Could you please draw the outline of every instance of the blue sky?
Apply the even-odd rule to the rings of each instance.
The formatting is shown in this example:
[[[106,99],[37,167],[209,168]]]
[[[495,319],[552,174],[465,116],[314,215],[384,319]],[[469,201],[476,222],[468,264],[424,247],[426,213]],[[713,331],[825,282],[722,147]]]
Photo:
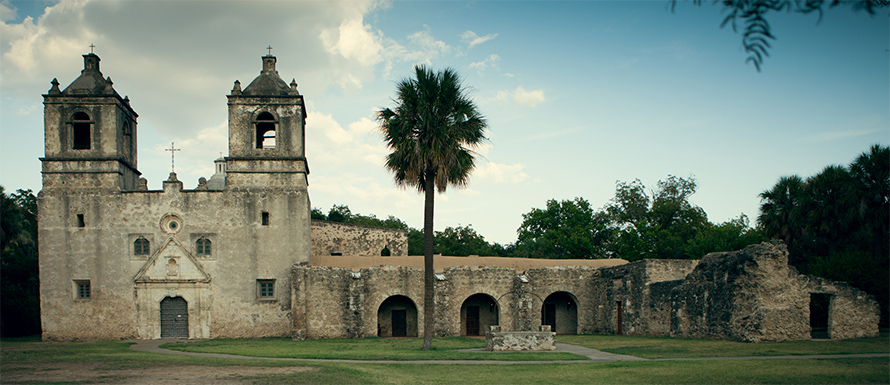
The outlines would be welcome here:
[[[490,241],[513,243],[523,214],[551,199],[585,198],[600,208],[614,195],[616,181],[641,180],[649,189],[669,174],[696,178],[699,190],[692,198],[716,224],[746,213],[754,221],[760,203],[757,195],[785,175],[811,176],[829,164],[847,164],[871,145],[890,143],[890,31],[887,7],[871,17],[842,6],[826,11],[819,23],[817,15],[774,14],[769,17],[776,39],[761,72],[746,62],[740,35],[721,25],[721,7],[680,2],[672,14],[668,1],[519,1],[329,2],[121,1],[23,2],[2,0],[0,4],[0,50],[0,183],[8,190],[23,188],[40,189],[40,158],[43,154],[42,96],[56,77],[64,87],[77,77],[90,44],[96,44],[103,74],[113,78],[117,92],[129,96],[139,116],[138,135],[139,168],[155,190],[169,173],[169,154],[162,150],[174,140],[183,151],[177,154],[177,173],[188,189],[213,173],[212,160],[226,152],[226,98],[236,78],[245,84],[259,74],[266,45],[271,45],[283,79],[295,78],[308,103],[307,152],[312,205],[326,211],[334,204],[346,204],[356,213],[397,216],[413,227],[422,227],[422,197],[414,191],[398,189],[381,164],[386,151],[374,120],[374,111],[391,105],[396,80],[409,75],[415,63],[457,69],[489,124],[489,136],[468,189],[451,189],[437,199],[436,228],[470,224]]]

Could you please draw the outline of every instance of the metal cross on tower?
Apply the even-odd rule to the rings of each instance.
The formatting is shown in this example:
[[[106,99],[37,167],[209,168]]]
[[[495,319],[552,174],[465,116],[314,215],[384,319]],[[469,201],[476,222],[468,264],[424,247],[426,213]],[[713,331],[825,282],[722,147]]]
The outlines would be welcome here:
[[[174,143],[175,142],[171,142],[171,148],[169,149],[165,149],[165,151],[170,151],[171,153],[171,173],[176,171],[175,170],[175,152],[177,151],[181,151],[181,149],[179,149],[175,148]]]
[[[94,53],[94,51],[93,53],[95,47],[96,47],[95,45],[91,43],[89,46],[89,47],[91,50],[91,54]]]
[[[266,49],[268,50],[268,55],[271,56],[271,51],[273,47],[272,48],[270,44]]]

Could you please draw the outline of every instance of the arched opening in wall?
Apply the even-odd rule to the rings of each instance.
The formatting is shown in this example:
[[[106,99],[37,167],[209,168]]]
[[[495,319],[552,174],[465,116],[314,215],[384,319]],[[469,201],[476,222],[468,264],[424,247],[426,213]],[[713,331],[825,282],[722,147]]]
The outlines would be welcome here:
[[[830,339],[830,334],[828,328],[832,293],[810,293],[810,315],[811,337],[813,339]]]
[[[255,124],[256,124],[256,149],[274,149],[276,146],[276,123],[275,118],[270,112],[262,112],[257,116]]]
[[[552,331],[558,334],[577,334],[578,326],[578,318],[577,313],[578,309],[576,297],[567,292],[559,291],[553,293],[547,297],[542,305],[542,325],[550,325]]]
[[[491,325],[499,325],[499,307],[496,300],[487,294],[477,293],[469,297],[462,303],[460,316],[461,322],[461,335],[468,336],[478,336],[483,335],[489,330]]]
[[[72,149],[91,149],[91,129],[92,123],[89,116],[83,112],[78,112],[73,115],[72,124]]]
[[[406,296],[396,295],[388,298],[381,303],[377,313],[378,336],[383,337],[418,337],[418,315],[417,308],[412,300]]]
[[[391,256],[391,251],[387,248],[389,247],[384,247],[381,251],[381,256]]]
[[[187,339],[189,337],[188,328],[188,303],[181,297],[166,297],[160,303],[161,338],[183,338]]]

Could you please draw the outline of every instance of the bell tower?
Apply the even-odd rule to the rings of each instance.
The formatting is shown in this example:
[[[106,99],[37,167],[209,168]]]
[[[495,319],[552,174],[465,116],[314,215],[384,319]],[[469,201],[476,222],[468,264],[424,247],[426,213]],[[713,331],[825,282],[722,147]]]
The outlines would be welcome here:
[[[228,100],[228,115],[229,155],[226,159],[227,189],[282,188],[292,188],[305,189],[309,172],[305,156],[305,120],[306,112],[303,97],[299,94],[295,80],[288,85],[279,75],[276,69],[276,57],[270,54],[262,57],[262,72],[242,91],[240,82],[236,80]]]
[[[58,81],[53,79],[51,89],[44,96],[45,156],[41,158],[44,190],[63,189],[75,189],[85,191],[131,191],[136,189],[140,173],[137,169],[137,113],[131,108],[129,98],[123,98],[115,91],[110,77],[104,78],[99,68],[100,57],[93,53],[83,55],[84,65],[81,75],[64,90],[60,90]]]

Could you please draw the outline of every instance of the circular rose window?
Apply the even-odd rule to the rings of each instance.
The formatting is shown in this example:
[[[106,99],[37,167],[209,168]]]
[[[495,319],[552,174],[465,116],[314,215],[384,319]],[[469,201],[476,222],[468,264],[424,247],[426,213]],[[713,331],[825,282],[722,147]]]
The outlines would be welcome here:
[[[171,234],[179,232],[181,228],[182,224],[182,220],[179,216],[172,214],[168,214],[163,217],[160,222],[160,229],[166,233]]]

